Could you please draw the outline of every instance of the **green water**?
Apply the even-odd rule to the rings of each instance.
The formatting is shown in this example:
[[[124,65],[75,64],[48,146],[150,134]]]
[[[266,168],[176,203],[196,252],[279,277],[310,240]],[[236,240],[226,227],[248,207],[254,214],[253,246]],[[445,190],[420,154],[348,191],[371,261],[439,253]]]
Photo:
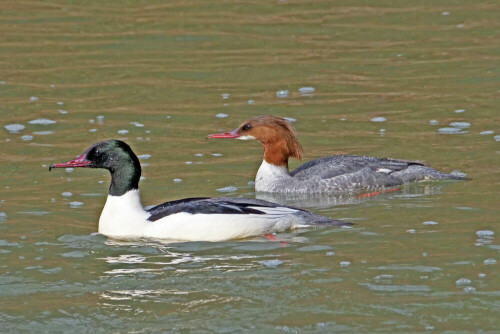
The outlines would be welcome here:
[[[317,332],[497,332],[500,327],[499,220],[500,132],[500,55],[498,5],[496,1],[226,1],[30,1],[0,2],[0,213],[0,255],[0,326],[2,332],[105,332],[170,333],[183,332],[255,332],[278,333]],[[365,200],[319,199],[312,201],[275,199],[304,206],[329,217],[346,219],[358,224],[352,230],[318,229],[277,235],[278,243],[262,238],[231,242],[164,244],[149,241],[119,242],[96,234],[98,218],[107,193],[109,177],[104,170],[47,171],[51,163],[70,160],[98,140],[113,138],[126,140],[143,159],[142,197],[145,205],[192,196],[256,196],[250,184],[262,159],[262,148],[255,142],[205,140],[207,134],[234,128],[247,118],[265,114],[294,118],[298,136],[306,152],[304,161],[331,154],[364,154],[425,161],[444,171],[461,170],[472,179],[466,182],[423,184]],[[443,134],[438,131],[453,122],[471,123],[461,134]],[[14,134],[4,127],[21,123],[25,128]],[[216,190],[230,185],[238,189],[228,194]],[[30,124],[36,119],[52,119],[53,124]],[[300,94],[301,87],[314,87],[313,94]],[[476,235],[483,230],[494,232],[492,236]],[[374,117],[385,117],[385,122],[371,122]],[[286,98],[275,94],[288,89]]]

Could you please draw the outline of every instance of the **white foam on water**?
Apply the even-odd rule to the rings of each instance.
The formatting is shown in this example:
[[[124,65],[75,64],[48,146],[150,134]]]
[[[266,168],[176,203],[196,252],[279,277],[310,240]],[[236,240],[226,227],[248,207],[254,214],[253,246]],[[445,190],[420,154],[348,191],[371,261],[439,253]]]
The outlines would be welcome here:
[[[221,192],[232,192],[237,191],[238,188],[234,186],[229,186],[225,187],[216,189],[216,191]]]
[[[5,129],[11,133],[17,133],[25,128],[25,126],[21,124],[17,124],[18,123],[14,124],[9,124],[4,126]]]
[[[30,135],[23,135],[22,137],[21,135],[21,140],[26,141],[30,141],[34,139],[34,136]]]
[[[32,120],[27,123],[31,124],[44,125],[48,125],[57,123],[56,121],[48,119],[41,118],[39,119]]]
[[[275,268],[284,263],[284,262],[278,259],[272,259],[274,260],[269,260],[259,261],[259,265],[260,264],[268,268]]]
[[[289,96],[289,91],[287,90],[280,90],[276,92],[276,97],[279,98],[285,98]]]
[[[469,128],[472,125],[468,122],[451,122],[449,125],[449,126],[461,129]]]

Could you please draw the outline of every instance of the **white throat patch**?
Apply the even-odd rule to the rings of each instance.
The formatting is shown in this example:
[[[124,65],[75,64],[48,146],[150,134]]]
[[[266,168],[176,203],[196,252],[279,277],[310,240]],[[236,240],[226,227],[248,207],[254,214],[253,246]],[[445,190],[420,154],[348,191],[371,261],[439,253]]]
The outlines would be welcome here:
[[[247,136],[241,136],[234,139],[245,140],[253,140],[257,139],[255,137],[250,135],[245,135]]]

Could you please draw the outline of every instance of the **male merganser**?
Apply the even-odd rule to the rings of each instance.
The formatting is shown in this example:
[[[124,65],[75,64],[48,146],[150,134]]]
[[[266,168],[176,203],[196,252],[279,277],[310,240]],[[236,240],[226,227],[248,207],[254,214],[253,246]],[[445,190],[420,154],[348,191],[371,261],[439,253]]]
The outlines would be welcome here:
[[[310,194],[340,193],[347,192],[361,192],[404,184],[409,182],[429,179],[438,180],[446,179],[459,180],[466,179],[461,175],[448,174],[426,166],[421,162],[364,156],[344,155],[336,155],[321,158],[307,162],[290,173],[288,169],[288,160],[290,156],[300,160],[303,154],[303,150],[295,135],[295,131],[290,122],[282,118],[271,116],[259,116],[243,122],[236,130],[228,132],[209,135],[206,138],[231,138],[243,140],[258,140],[264,147],[264,159],[257,173],[255,181],[255,188],[256,192]]]
[[[48,169],[74,167],[101,168],[109,170],[111,174],[111,183],[108,197],[99,220],[99,233],[116,238],[138,238],[143,237],[189,241],[215,241],[242,238],[279,232],[289,229],[307,226],[327,224],[341,226],[350,224],[311,213],[301,209],[281,205],[261,200],[245,198],[188,198],[164,203],[147,210],[142,206],[138,184],[141,174],[141,167],[138,158],[127,144],[118,140],[107,140],[93,145],[81,155],[69,162],[53,164]]]

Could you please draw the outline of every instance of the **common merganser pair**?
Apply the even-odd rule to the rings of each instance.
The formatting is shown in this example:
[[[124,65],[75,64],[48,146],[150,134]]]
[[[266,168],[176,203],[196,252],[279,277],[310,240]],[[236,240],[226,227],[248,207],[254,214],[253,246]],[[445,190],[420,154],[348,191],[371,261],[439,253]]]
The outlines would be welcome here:
[[[241,238],[272,233],[305,226],[323,225],[346,226],[351,224],[311,213],[304,210],[257,199],[239,198],[188,198],[164,203],[147,210],[142,205],[138,186],[141,173],[141,168],[138,158],[126,143],[116,140],[109,140],[95,144],[74,160],[51,165],[49,169],[72,167],[103,168],[111,172],[111,183],[107,200],[99,220],[99,232],[108,236],[120,238],[131,238],[144,237],[190,241],[216,241]],[[466,179],[461,175],[449,174],[424,166],[421,162],[360,156],[337,155],[313,160],[288,173],[288,157],[302,158],[303,150],[290,123],[284,119],[271,116],[261,116],[250,119],[231,132],[209,135],[208,138],[231,138],[245,140],[255,139],[261,142],[264,148],[264,160],[257,173],[255,187],[257,192],[289,194],[333,194],[366,191],[427,179],[448,179],[459,180]]]
[[[290,173],[288,167],[288,158],[292,157],[301,160],[303,153],[303,149],[297,139],[291,123],[284,119],[272,116],[258,116],[244,122],[233,131],[208,135],[207,138],[229,138],[243,140],[258,140],[264,148],[264,159],[257,173],[255,181],[255,188],[256,192],[290,194],[327,194],[356,193],[400,185],[414,181],[427,180],[462,180],[466,179],[462,174],[448,174],[426,166],[422,162],[365,156],[345,155],[336,155],[321,158],[307,162]]]
[[[69,162],[52,164],[49,169],[70,167],[101,168],[109,170],[111,174],[111,183],[107,200],[99,220],[98,233],[117,238],[152,238],[188,241],[217,241],[242,238],[279,232],[289,229],[318,225],[346,226],[351,224],[311,213],[304,210],[255,199],[243,198],[188,198],[164,203],[146,210],[141,203],[139,184],[141,168],[138,158],[127,144],[118,140],[110,140],[96,143],[81,155]]]

